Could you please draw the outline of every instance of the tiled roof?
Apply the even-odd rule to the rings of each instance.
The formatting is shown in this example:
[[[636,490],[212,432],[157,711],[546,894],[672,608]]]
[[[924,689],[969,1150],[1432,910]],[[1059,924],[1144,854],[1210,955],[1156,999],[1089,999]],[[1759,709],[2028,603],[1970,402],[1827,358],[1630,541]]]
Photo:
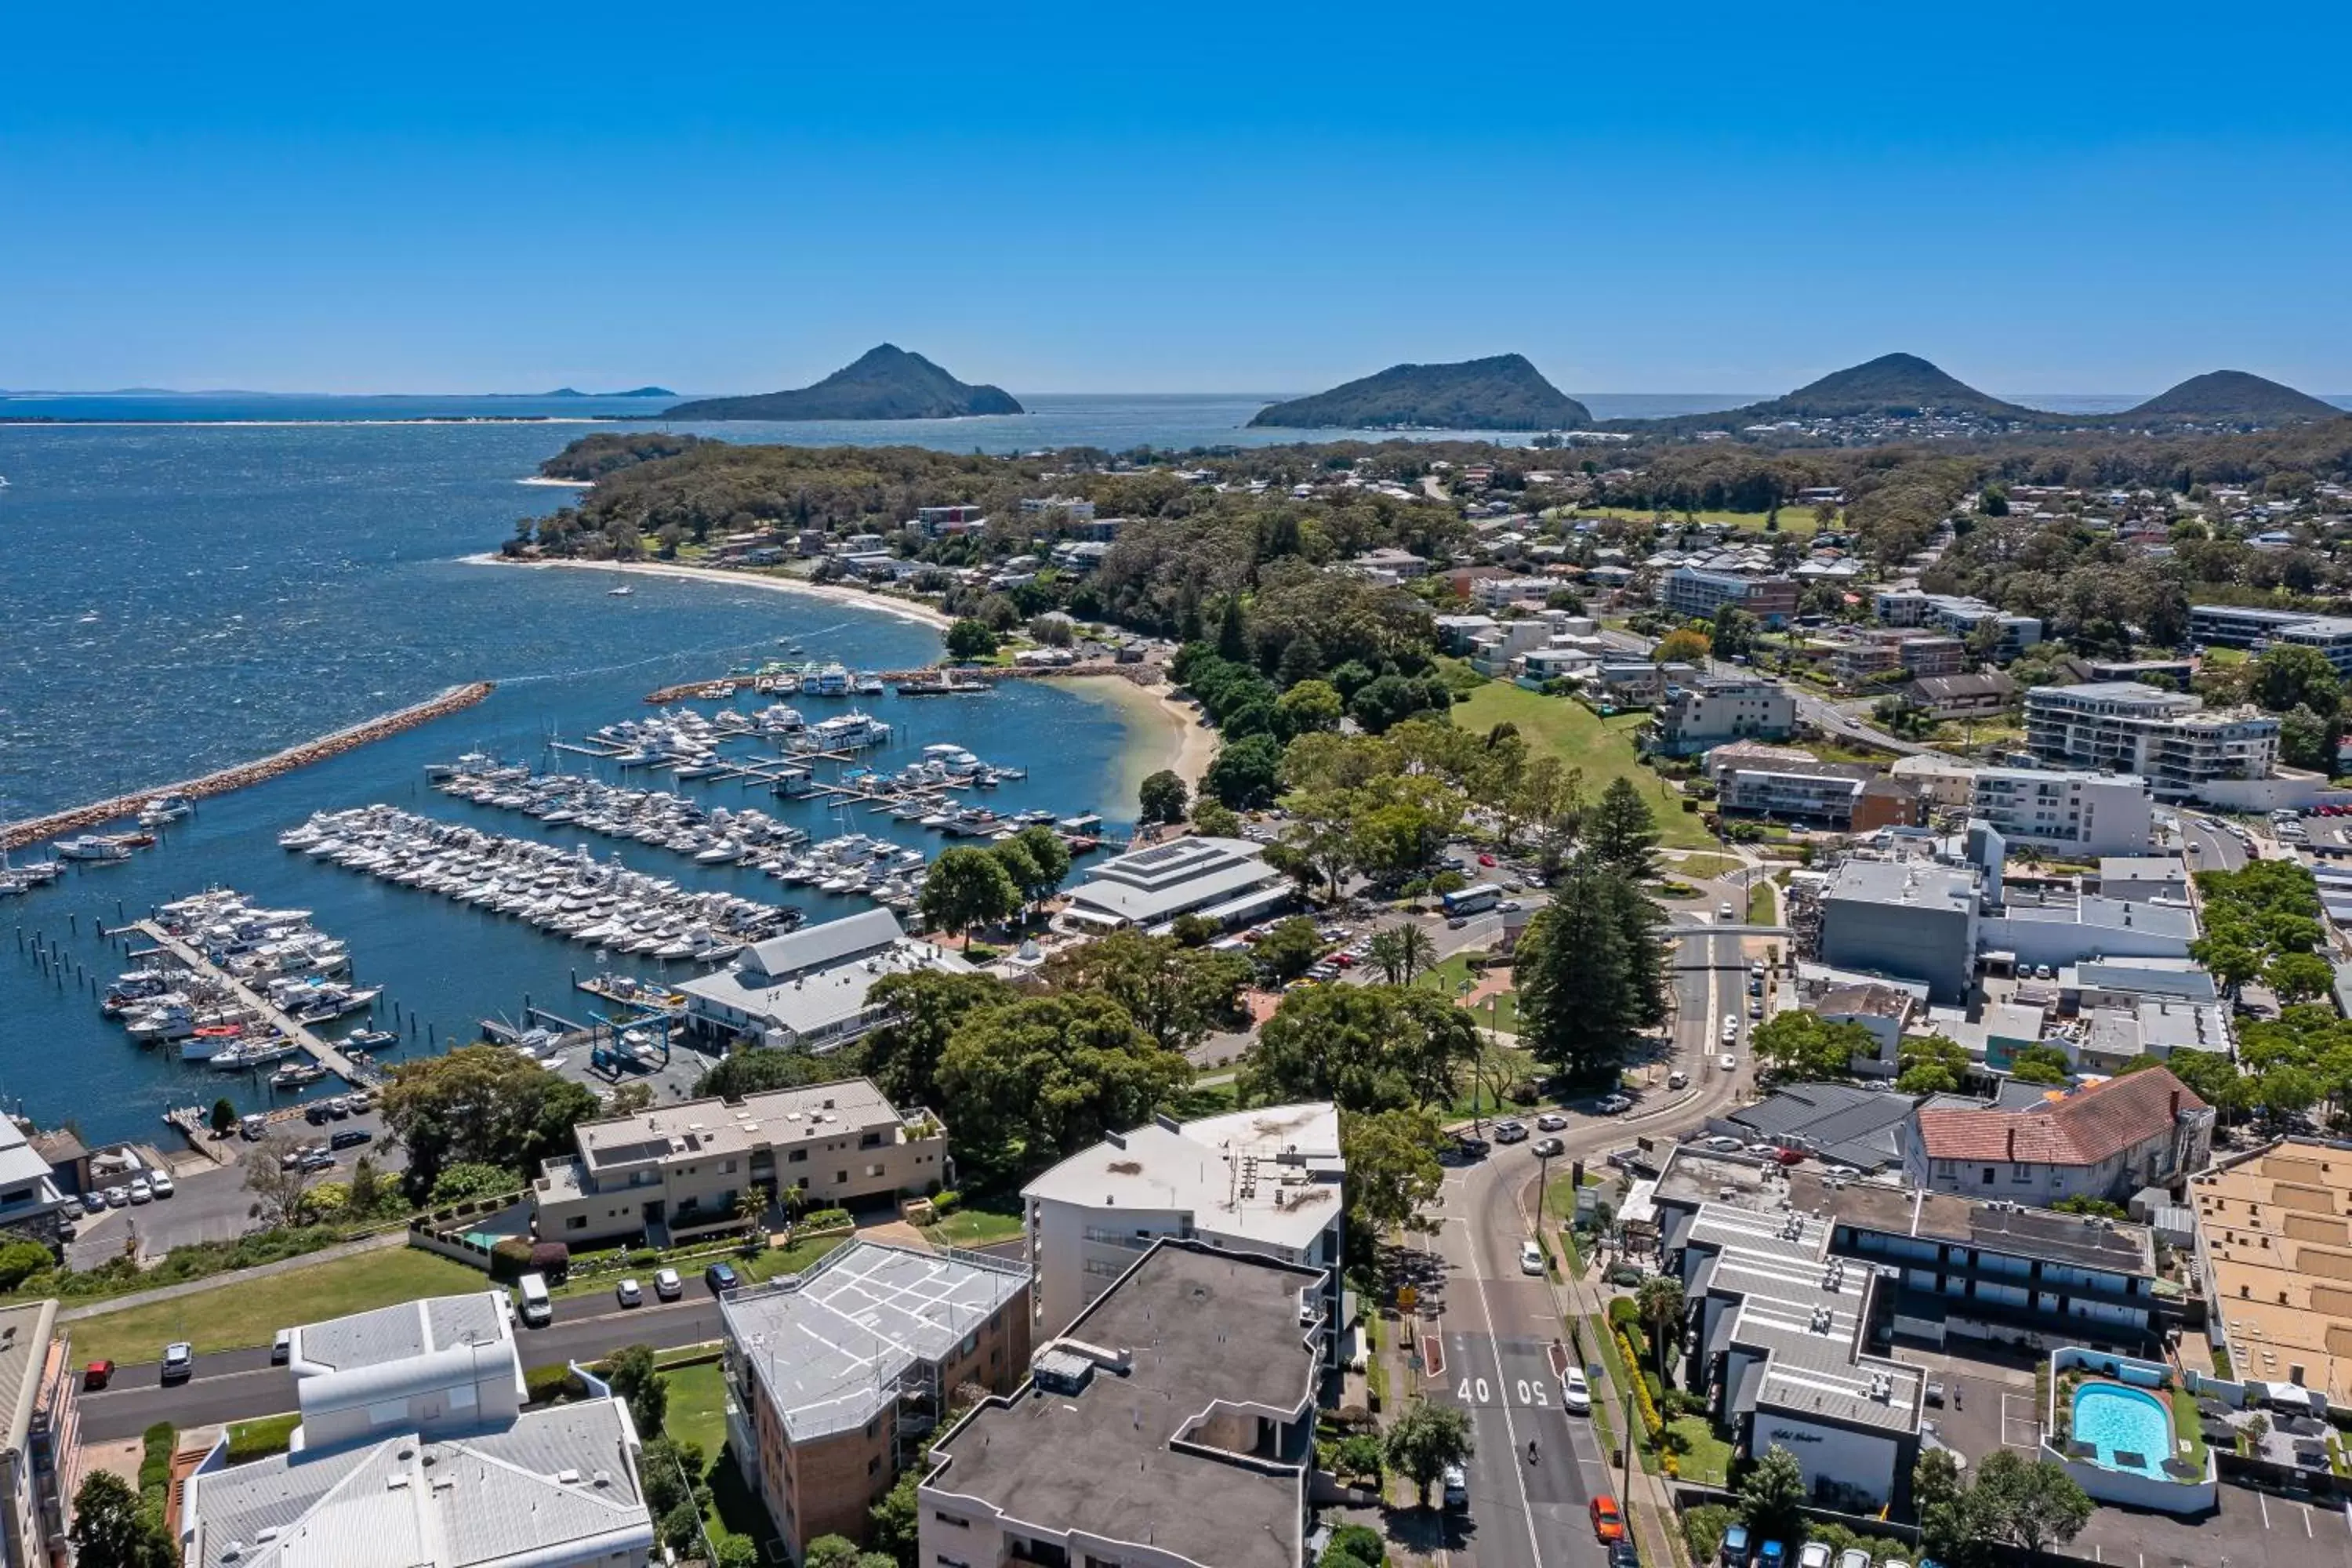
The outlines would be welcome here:
[[[1917,1117],[1924,1152],[1936,1160],[1988,1160],[2081,1166],[2095,1165],[2162,1131],[2171,1124],[2176,1110],[2205,1110],[2205,1103],[2165,1068],[2152,1068],[2074,1091],[2041,1107],[2020,1111],[1922,1109]]]

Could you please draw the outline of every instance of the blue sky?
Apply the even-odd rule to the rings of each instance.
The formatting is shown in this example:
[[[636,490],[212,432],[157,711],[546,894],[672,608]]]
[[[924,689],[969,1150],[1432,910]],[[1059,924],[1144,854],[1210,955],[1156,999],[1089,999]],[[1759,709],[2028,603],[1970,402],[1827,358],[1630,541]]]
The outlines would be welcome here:
[[[810,381],[885,338],[1012,390],[1305,390],[1392,363],[1519,350],[1571,391],[1773,391],[1898,348],[1999,392],[2147,392],[2218,365],[2251,369],[2323,393],[2351,393],[2352,121],[2336,72],[2352,32],[2346,7],[2058,4],[1395,7],[1030,5],[242,6],[17,7],[0,54],[0,385],[470,391],[660,384],[690,391],[759,390]]]

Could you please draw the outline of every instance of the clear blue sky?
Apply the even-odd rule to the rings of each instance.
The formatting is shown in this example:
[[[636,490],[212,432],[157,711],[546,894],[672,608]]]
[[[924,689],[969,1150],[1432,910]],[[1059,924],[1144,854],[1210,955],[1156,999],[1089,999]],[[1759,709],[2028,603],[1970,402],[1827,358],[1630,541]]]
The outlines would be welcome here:
[[[697,392],[801,384],[885,338],[1012,390],[1304,390],[1392,363],[1520,350],[1570,390],[1773,390],[1899,348],[1995,391],[2146,392],[2218,365],[2253,369],[2321,393],[2352,393],[2352,125],[2342,82],[2352,7],[2141,4],[1476,5],[240,5],[12,6],[0,52],[0,385],[471,391],[659,384]]]

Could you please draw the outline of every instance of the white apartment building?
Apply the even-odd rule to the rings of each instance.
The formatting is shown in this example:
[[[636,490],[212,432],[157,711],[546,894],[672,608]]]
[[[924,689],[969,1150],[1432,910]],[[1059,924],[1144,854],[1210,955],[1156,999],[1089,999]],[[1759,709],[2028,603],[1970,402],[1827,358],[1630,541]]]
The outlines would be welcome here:
[[[1913,588],[1879,591],[1874,597],[1874,612],[1883,626],[1900,627],[1931,626],[1965,639],[1983,625],[1991,624],[1999,628],[1996,658],[2004,663],[2042,639],[2042,624],[2037,617],[2004,612],[1986,602],[1970,596],[1927,594]]]
[[[2276,771],[2279,720],[2252,710],[2204,711],[2201,699],[2127,681],[2031,689],[2025,700],[2026,745],[2037,758],[2057,766],[2137,775],[2147,780],[2158,799],[2189,797],[2209,784],[2268,778]]]
[[[2147,780],[2136,775],[1990,767],[1974,775],[1970,816],[1987,821],[2010,842],[2034,845],[2075,857],[2130,856],[2146,853],[2153,838],[2153,795]]]
[[[2191,605],[2189,631],[2192,640],[2210,646],[2257,648],[2273,644],[2307,645],[2322,651],[2340,674],[2352,674],[2352,618],[2312,615],[2307,612],[2214,605]]]
[[[1060,1334],[1160,1237],[1171,1237],[1325,1270],[1327,1354],[1336,1358],[1343,1228],[1341,1205],[1344,1173],[1336,1107],[1327,1101],[1238,1111],[1184,1123],[1162,1117],[1065,1160],[1032,1181],[1024,1190],[1030,1262],[1035,1272],[1040,1338]]]
[[[1746,740],[1783,741],[1793,732],[1796,720],[1794,699],[1785,688],[1767,679],[1705,676],[1693,682],[1679,682],[1667,689],[1658,708],[1650,739],[1654,748],[1666,755],[1684,756],[1730,742]]]

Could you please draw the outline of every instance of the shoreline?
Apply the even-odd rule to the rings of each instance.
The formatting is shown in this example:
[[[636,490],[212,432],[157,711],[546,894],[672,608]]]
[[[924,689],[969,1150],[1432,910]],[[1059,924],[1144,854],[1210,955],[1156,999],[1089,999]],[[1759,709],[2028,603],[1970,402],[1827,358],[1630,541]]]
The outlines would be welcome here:
[[[1196,793],[1202,777],[1213,758],[1218,743],[1216,732],[1201,725],[1195,713],[1174,697],[1167,685],[1147,688],[1116,675],[1072,678],[1055,683],[1089,699],[1119,710],[1130,723],[1130,742],[1120,787],[1130,802],[1144,777],[1164,769],[1175,772],[1185,783],[1188,792]]]
[[[604,562],[557,559],[514,560],[489,551],[461,557],[460,563],[528,569],[564,569],[673,578],[723,586],[748,587],[762,591],[805,595],[867,608],[943,631],[952,625],[952,618],[929,606],[835,584],[823,584],[796,579],[715,571],[711,569],[658,562]]]

